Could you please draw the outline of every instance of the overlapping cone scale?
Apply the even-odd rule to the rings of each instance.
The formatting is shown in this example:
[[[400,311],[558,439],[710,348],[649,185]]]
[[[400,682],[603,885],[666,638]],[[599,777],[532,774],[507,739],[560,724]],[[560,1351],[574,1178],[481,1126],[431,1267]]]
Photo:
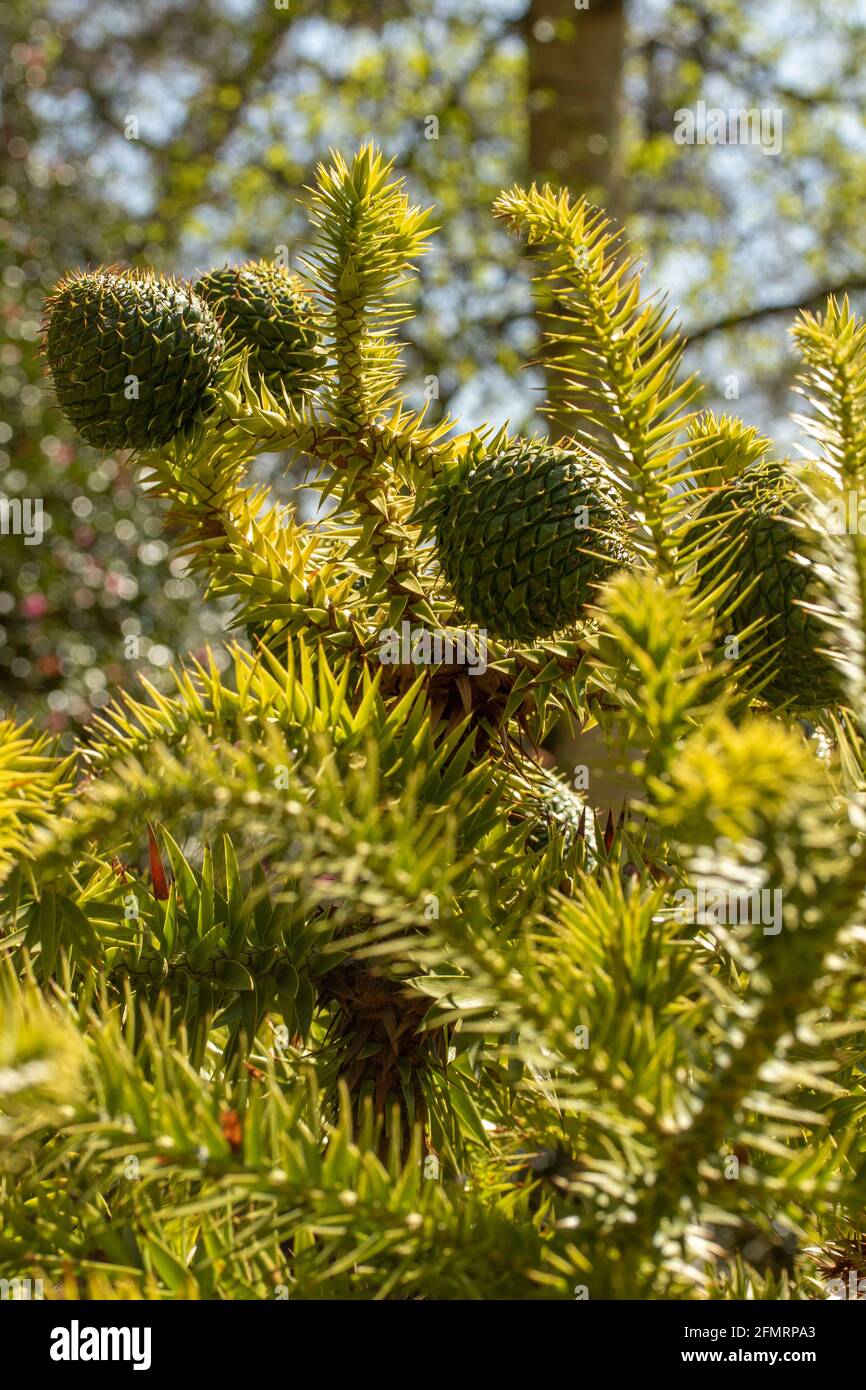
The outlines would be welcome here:
[[[222,357],[222,337],[213,312],[189,286],[150,271],[100,268],[63,277],[46,303],[44,345],[59,404],[86,443],[102,448],[155,448],[167,442],[207,408],[209,393]]]
[[[196,288],[216,312],[228,341],[249,350],[248,367],[252,380],[261,375],[271,390],[279,393],[281,386],[291,395],[314,384],[316,368],[320,361],[319,340],[315,302],[298,277],[282,266],[264,261],[252,261],[240,266],[211,270],[196,281]]]
[[[740,476],[709,494],[697,517],[695,536],[705,552],[698,566],[698,593],[705,594],[728,582],[722,602],[729,616],[725,624],[733,632],[744,632],[753,622],[762,624],[756,640],[764,645],[770,678],[760,691],[761,698],[773,706],[786,704],[795,709],[823,708],[840,702],[841,682],[835,666],[820,650],[827,639],[819,620],[802,604],[816,599],[815,578],[809,567],[796,559],[797,535],[790,522],[801,500],[799,485],[780,462],[764,461],[746,469]]]
[[[570,786],[551,771],[539,770],[532,786],[524,796],[523,807],[531,822],[531,828],[527,838],[527,847],[532,850],[542,850],[555,837],[559,837],[566,849],[571,849],[578,838],[586,835],[587,813],[586,803]],[[590,834],[592,827],[592,816],[590,812]]]
[[[425,511],[435,526],[439,566],[469,622],[504,640],[531,642],[564,629],[585,615],[586,606],[594,601],[596,586],[629,560],[625,515],[614,490],[588,452],[552,446],[538,441],[516,440],[499,452],[471,462],[445,477]]]

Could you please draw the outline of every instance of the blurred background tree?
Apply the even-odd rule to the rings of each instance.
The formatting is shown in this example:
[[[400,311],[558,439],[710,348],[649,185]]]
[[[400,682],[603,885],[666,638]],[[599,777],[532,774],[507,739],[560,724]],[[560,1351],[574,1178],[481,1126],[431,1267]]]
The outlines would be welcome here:
[[[65,268],[119,261],[186,273],[255,256],[302,255],[305,222],[294,201],[328,147],[374,138],[396,157],[417,201],[435,204],[443,235],[422,269],[423,315],[413,323],[409,361],[414,399],[472,422],[510,420],[512,429],[546,428],[533,411],[541,369],[518,370],[539,339],[521,251],[488,216],[493,196],[516,179],[548,178],[589,192],[622,218],[652,259],[654,281],[672,286],[693,339],[688,365],[704,372],[708,405],[733,407],[784,442],[791,368],[785,329],[795,306],[820,302],[830,290],[866,295],[866,245],[862,209],[866,187],[866,0],[765,0],[760,6],[723,0],[360,0],[156,0],[6,0],[2,15],[2,174],[0,180],[0,495],[40,498],[52,523],[39,547],[7,534],[0,545],[0,703],[69,734],[137,671],[156,681],[174,656],[217,639],[227,620],[217,605],[203,605],[179,562],[170,562],[158,507],[141,499],[126,457],[101,458],[75,440],[53,405],[38,354],[41,299]],[[772,157],[756,146],[681,145],[673,139],[677,111],[700,101],[716,107],[778,109],[784,126],[781,151]]]

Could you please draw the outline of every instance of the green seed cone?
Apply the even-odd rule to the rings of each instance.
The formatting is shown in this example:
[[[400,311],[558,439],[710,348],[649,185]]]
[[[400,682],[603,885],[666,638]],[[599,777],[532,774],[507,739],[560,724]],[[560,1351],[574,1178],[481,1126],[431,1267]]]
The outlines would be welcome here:
[[[735,479],[712,492],[699,510],[693,532],[695,543],[707,552],[698,560],[698,593],[707,594],[727,580],[733,581],[720,600],[726,610],[732,609],[726,625],[735,634],[758,622],[764,623],[756,639],[766,647],[767,672],[772,676],[759,695],[773,706],[787,704],[796,709],[817,709],[838,703],[842,697],[841,679],[833,663],[818,650],[827,642],[820,622],[801,606],[801,601],[815,598],[814,579],[808,568],[792,557],[797,538],[790,522],[800,500],[799,486],[779,462],[762,462],[748,468]]]
[[[300,279],[283,267],[257,260],[239,267],[212,270],[197,281],[196,288],[217,313],[227,340],[250,349],[248,365],[251,378],[261,375],[270,389],[278,391],[283,384],[290,396],[314,384],[314,372],[319,359],[317,322],[314,302]]]
[[[532,827],[527,837],[527,847],[533,850],[544,849],[554,839],[559,839],[565,849],[571,849],[578,838],[593,833],[593,813],[588,813],[583,799],[569,786],[552,772],[539,770],[536,782],[524,798],[524,808],[531,820]]]
[[[625,541],[625,516],[614,492],[588,453],[518,439],[499,453],[449,473],[423,511],[435,525],[440,568],[470,622],[505,640],[530,642],[559,631],[582,617],[595,596],[595,587],[631,557]]]
[[[187,286],[148,271],[103,268],[64,276],[45,305],[44,344],[60,407],[87,443],[102,448],[152,448],[166,443],[206,407],[209,387],[213,384],[222,355],[222,337],[211,309]]]

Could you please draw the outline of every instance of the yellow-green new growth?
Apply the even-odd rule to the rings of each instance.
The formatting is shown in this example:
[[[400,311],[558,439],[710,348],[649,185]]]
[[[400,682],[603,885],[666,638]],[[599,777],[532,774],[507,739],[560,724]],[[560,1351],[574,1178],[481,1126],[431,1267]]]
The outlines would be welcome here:
[[[493,212],[538,247],[545,264],[543,286],[556,297],[557,311],[545,313],[557,326],[546,335],[551,350],[544,362],[552,376],[547,411],[559,418],[569,415],[572,437],[602,455],[619,482],[624,501],[637,522],[635,543],[659,568],[673,573],[676,548],[671,523],[680,509],[679,488],[688,476],[682,465],[682,434],[690,418],[686,409],[696,394],[695,378],[680,379],[680,367],[685,344],[662,297],[643,297],[638,263],[622,253],[622,235],[599,209],[583,199],[573,200],[567,192],[533,185],[527,192],[518,186],[497,198]]]
[[[394,297],[407,285],[409,271],[428,247],[429,211],[410,205],[401,180],[392,178],[394,160],[387,161],[371,146],[364,146],[348,165],[339,153],[332,153],[332,164],[318,166],[316,187],[312,189],[310,213],[318,240],[308,262],[317,279],[325,305],[330,336],[335,411],[348,430],[353,431],[393,404],[390,397],[399,378],[399,345],[393,340],[397,328],[409,315],[408,306]]]

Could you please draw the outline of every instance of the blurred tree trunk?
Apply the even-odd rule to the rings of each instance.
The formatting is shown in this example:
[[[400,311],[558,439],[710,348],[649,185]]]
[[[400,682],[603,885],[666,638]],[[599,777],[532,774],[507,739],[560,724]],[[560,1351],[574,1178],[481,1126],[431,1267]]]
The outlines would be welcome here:
[[[626,32],[625,0],[588,0],[587,8],[578,8],[573,0],[532,0],[525,22],[529,69],[529,166],[533,178],[568,185],[574,193],[585,193],[614,212],[619,204],[621,184],[619,162],[620,97]]]
[[[529,130],[527,156],[529,177],[534,181],[568,188],[574,196],[586,195],[620,221],[624,215],[620,150],[621,87],[626,37],[625,0],[589,0],[589,8],[576,9],[574,0],[532,0],[523,25],[527,45]],[[540,331],[558,331],[554,297],[538,303]],[[550,435],[555,439],[569,435],[574,427],[570,414],[550,414]]]
[[[585,194],[619,219],[624,215],[620,154],[620,98],[626,35],[625,0],[590,0],[587,8],[577,8],[573,0],[532,0],[524,25],[528,56],[529,122],[528,172],[533,180],[568,187],[574,195]],[[552,751],[560,771],[570,776],[576,768],[587,768],[587,800],[604,814],[611,807],[616,815],[631,788],[618,773],[598,727],[573,738],[564,724],[554,733]],[[570,434],[573,425],[566,414],[550,417],[552,438]],[[556,323],[542,317],[541,328],[553,329]],[[555,304],[542,305],[541,313],[555,309]]]

